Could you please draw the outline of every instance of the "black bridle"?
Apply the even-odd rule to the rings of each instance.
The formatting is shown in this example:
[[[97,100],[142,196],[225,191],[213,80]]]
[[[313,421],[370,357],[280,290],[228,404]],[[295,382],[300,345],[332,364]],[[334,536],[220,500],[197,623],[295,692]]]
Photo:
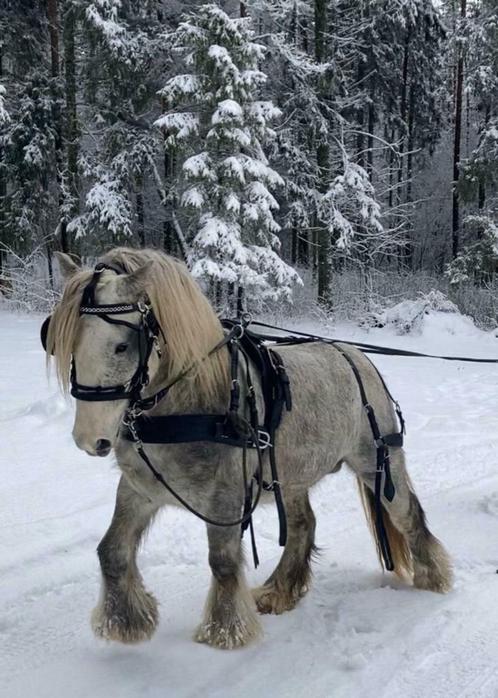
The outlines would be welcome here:
[[[110,324],[124,326],[137,333],[139,356],[137,368],[127,383],[111,386],[88,386],[78,382],[75,362],[73,357],[71,372],[71,395],[77,399],[85,401],[99,401],[130,400],[132,403],[140,399],[141,392],[149,384],[149,375],[148,366],[150,357],[154,348],[160,356],[159,339],[159,334],[161,330],[148,299],[133,303],[111,304],[97,304],[95,297],[95,289],[103,271],[110,270],[121,275],[121,270],[103,263],[98,263],[95,268],[92,278],[84,290],[80,307],[80,315],[87,315],[96,317]],[[136,312],[140,314],[139,323],[135,324],[112,316],[128,314]]]

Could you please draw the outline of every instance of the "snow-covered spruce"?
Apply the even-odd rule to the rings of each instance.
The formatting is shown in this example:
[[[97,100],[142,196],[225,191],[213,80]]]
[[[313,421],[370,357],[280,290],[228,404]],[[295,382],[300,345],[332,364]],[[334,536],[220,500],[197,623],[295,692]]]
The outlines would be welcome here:
[[[333,179],[328,190],[320,201],[319,208],[322,220],[328,225],[331,234],[335,240],[336,247],[350,255],[357,249],[365,254],[380,249],[381,241],[386,238],[381,220],[381,209],[375,198],[375,190],[365,169],[359,165],[350,161],[344,151],[343,164],[343,172]]]
[[[229,283],[243,290],[250,299],[290,298],[292,286],[300,280],[297,273],[280,258],[278,232],[280,228],[273,215],[279,206],[274,195],[275,189],[283,185],[282,177],[269,165],[264,146],[274,135],[269,123],[281,115],[272,103],[261,98],[261,89],[267,77],[258,67],[264,55],[264,47],[254,41],[249,18],[231,18],[216,5],[205,5],[186,18],[171,35],[172,43],[182,58],[186,72],[169,79],[160,93],[166,112],[155,122],[165,135],[165,146],[181,164],[175,185],[186,226],[190,248],[189,264],[195,277],[216,283]]]

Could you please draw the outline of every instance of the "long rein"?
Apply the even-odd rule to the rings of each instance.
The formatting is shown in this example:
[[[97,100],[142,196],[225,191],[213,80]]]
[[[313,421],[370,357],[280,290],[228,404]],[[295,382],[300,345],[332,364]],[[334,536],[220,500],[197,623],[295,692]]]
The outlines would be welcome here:
[[[428,358],[449,361],[454,361],[474,363],[494,364],[498,364],[498,359],[494,358],[463,357],[457,356],[435,355],[409,350],[397,349],[390,347],[359,342],[332,338],[281,327],[258,321],[253,320],[250,324],[269,329],[288,333],[288,336],[274,335],[265,334],[261,336],[267,340],[282,344],[288,343],[289,341],[293,343],[318,341],[330,344],[335,344],[339,343],[355,347],[359,349],[366,354],[421,358]]]

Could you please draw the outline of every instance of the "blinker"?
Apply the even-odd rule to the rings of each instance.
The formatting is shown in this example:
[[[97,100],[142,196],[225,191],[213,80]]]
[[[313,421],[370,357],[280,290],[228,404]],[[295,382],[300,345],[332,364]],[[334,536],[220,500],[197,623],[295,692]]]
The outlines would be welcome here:
[[[51,318],[50,314],[44,321],[40,329],[40,337],[41,343],[45,351],[47,351],[47,340],[48,330]]]

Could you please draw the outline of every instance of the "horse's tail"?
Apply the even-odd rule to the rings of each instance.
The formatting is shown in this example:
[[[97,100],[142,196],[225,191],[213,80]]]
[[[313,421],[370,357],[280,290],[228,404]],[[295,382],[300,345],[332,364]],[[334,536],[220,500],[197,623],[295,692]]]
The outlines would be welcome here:
[[[387,510],[383,506],[383,522],[387,537],[388,537],[392,560],[394,565],[394,572],[403,579],[412,578],[413,574],[413,568],[411,555],[407,540],[403,534],[395,527]],[[382,567],[384,567],[384,563],[377,531],[376,522],[376,515],[374,493],[357,477],[358,485],[363,506],[369,527],[375,542],[378,557]]]

